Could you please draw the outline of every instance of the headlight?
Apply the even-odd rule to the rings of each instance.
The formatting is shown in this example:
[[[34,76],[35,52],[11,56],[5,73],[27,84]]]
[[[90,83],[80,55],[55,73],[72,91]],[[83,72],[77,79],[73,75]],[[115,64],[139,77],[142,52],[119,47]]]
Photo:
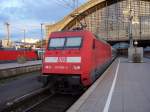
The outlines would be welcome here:
[[[46,69],[50,69],[53,68],[49,65],[46,65],[45,68]]]
[[[48,66],[45,66],[45,69],[48,69]]]
[[[73,68],[75,70],[80,70],[81,67],[78,65],[74,65]]]

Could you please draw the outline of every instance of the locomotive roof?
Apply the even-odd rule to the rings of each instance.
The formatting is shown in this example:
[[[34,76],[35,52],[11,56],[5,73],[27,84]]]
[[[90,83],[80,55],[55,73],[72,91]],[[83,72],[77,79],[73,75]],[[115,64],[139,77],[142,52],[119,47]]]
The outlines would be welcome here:
[[[108,42],[104,40],[99,37],[98,35],[94,34],[94,35],[96,38],[97,39],[103,42],[104,43],[109,45],[109,43],[106,43]]]
[[[64,31],[60,31],[52,32],[53,33],[57,33],[66,32],[70,33],[68,32],[86,32],[90,33],[97,39],[104,43],[109,45],[105,40],[101,39],[98,35],[94,34],[91,32],[87,30],[62,30]]]
[[[56,31],[51,33],[53,33],[66,32],[91,32],[87,30],[63,30],[61,31]]]

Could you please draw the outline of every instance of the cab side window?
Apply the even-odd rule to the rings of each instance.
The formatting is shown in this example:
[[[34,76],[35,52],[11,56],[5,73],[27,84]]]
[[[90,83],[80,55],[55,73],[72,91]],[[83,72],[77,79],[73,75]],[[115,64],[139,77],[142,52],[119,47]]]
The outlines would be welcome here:
[[[93,39],[93,44],[92,48],[95,49],[95,39]]]

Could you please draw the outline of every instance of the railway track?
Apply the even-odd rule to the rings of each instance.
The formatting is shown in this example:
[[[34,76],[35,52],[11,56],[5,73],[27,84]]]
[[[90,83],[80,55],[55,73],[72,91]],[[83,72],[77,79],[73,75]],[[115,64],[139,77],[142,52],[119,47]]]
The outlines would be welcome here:
[[[5,102],[2,107],[4,108],[0,108],[0,111],[3,112],[22,112],[22,110],[23,110],[29,106],[34,104],[34,103],[38,102],[42,99],[49,95],[50,95],[49,88],[50,87],[45,87],[47,88],[42,88],[32,92],[24,95],[15,99],[14,99],[10,101]]]
[[[25,110],[22,112],[65,112],[66,110],[67,109],[78,99],[79,95],[74,95],[76,96],[70,95],[55,94],[51,96],[41,102],[36,105],[32,106],[32,107]]]
[[[31,93],[23,96],[19,98],[15,99],[12,101],[6,103],[6,107],[0,112],[63,112],[69,107],[78,99],[80,95],[79,94],[77,95],[61,94],[51,93],[50,91],[50,87],[46,87],[48,88],[41,89]]]

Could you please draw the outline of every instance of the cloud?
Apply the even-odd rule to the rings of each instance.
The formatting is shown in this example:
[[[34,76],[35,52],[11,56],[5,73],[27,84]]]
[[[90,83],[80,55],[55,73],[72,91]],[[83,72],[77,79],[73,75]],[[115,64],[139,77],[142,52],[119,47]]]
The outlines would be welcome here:
[[[52,23],[55,21],[56,23],[59,19],[60,20],[66,15],[70,13],[72,9],[70,8],[65,8],[64,9],[63,4],[60,2],[61,5],[57,4],[57,2],[55,1],[62,1],[60,0],[22,0],[1,0],[0,7],[0,29],[3,29],[1,30],[0,31],[0,37],[4,36],[5,30],[4,22],[9,22],[11,27],[12,35],[14,35],[15,38],[18,38],[17,33],[23,29],[27,29],[28,35],[34,36],[32,35],[35,29],[40,29],[40,24],[43,23]],[[36,35],[40,35],[40,34],[39,30],[36,31],[38,32],[34,33]],[[84,0],[80,0],[80,2],[82,2],[86,0]],[[40,36],[39,37],[40,39]]]
[[[6,18],[7,17],[6,21],[16,21],[21,19],[22,21],[28,19],[34,20],[32,19],[39,20],[41,22],[48,21],[48,22],[52,21],[57,20],[61,17],[64,16],[65,10],[61,10],[61,9],[62,8],[55,4],[54,0],[49,1],[49,0],[18,0],[5,0],[7,1],[3,1],[0,5],[0,13],[3,17],[3,14]],[[5,11],[5,16],[4,14]]]

